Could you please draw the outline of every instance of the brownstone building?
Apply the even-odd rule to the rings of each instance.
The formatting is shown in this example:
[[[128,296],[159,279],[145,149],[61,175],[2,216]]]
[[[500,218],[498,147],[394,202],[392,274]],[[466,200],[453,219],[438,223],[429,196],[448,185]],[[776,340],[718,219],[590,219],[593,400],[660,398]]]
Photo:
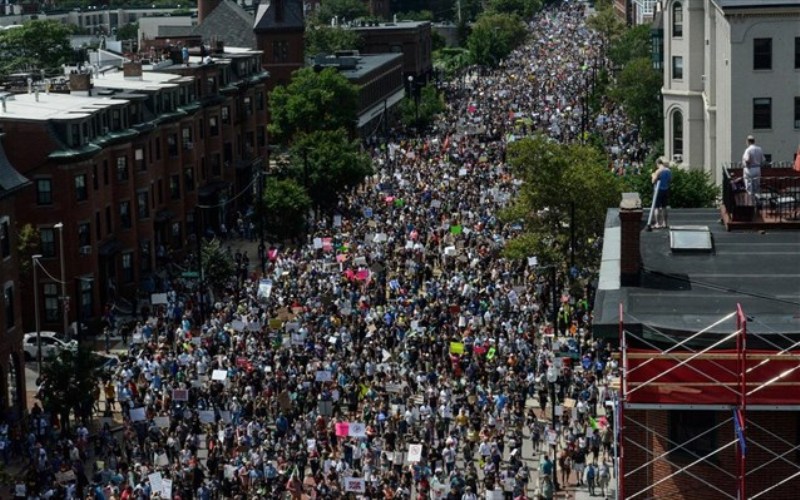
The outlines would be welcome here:
[[[139,63],[127,63],[122,71],[108,71],[95,77],[87,73],[70,75],[71,94],[36,92],[8,97],[0,122],[5,131],[9,159],[34,185],[17,196],[16,204],[21,220],[40,228],[42,264],[51,276],[59,277],[62,237],[70,323],[100,316],[107,304],[121,296],[131,298],[151,275],[158,261],[173,253],[182,253],[199,228],[211,232],[245,208],[266,150],[266,73],[261,68],[259,52],[245,49],[213,54],[213,61],[204,63],[196,56],[187,64],[175,64],[169,59],[144,67]],[[43,329],[61,331],[60,288],[46,277],[40,282],[39,294]],[[33,325],[33,311],[26,307],[25,324]],[[32,295],[26,295],[25,303],[33,303]],[[53,227],[61,221],[63,229]],[[197,203],[207,208],[196,210]]]
[[[0,344],[0,414],[8,417],[12,420],[20,416],[25,407],[26,393],[25,389],[24,360],[22,349],[22,338],[24,331],[22,319],[21,293],[24,288],[30,289],[31,285],[20,281],[20,263],[18,249],[18,231],[21,226],[15,207],[15,197],[31,183],[16,171],[6,155],[3,146],[2,133],[0,133],[0,284],[3,294],[3,306],[0,310],[0,326],[2,333]],[[6,96],[0,96],[0,100],[4,100]]]
[[[304,40],[305,26],[303,1],[299,0],[269,0],[259,5],[257,10],[253,29],[256,40],[256,48],[263,52],[263,66],[271,75],[270,88],[279,85],[286,85],[291,79],[291,74],[305,65],[304,52]]]
[[[412,75],[417,82],[428,82],[433,73],[431,35],[431,23],[427,21],[403,21],[398,23],[389,22],[376,25],[352,26],[348,29],[354,30],[363,38],[363,45],[362,52],[368,54],[399,53],[403,54],[403,70],[405,79]]]

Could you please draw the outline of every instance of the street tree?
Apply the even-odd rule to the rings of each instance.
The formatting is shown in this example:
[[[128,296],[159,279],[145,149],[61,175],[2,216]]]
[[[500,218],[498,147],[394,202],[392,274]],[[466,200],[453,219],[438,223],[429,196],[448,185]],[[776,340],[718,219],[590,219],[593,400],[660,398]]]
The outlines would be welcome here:
[[[276,87],[270,95],[271,122],[268,127],[270,136],[279,144],[289,144],[296,134],[306,134],[318,130],[342,130],[346,137],[354,137],[357,123],[358,101],[358,88],[352,84],[334,68],[327,68],[318,72],[311,68],[302,68],[294,73],[289,85]]]
[[[611,98],[621,104],[632,121],[638,125],[642,138],[648,141],[654,141],[663,135],[662,107],[660,98],[663,81],[661,72],[653,68],[649,57],[641,57],[631,61],[625,66],[610,90]]]
[[[223,249],[221,241],[216,238],[210,240],[204,239],[201,246],[203,278],[206,287],[210,287],[217,290],[225,287],[236,273],[235,264],[231,255]]]
[[[40,378],[40,386],[37,397],[41,400],[43,409],[59,416],[63,429],[70,429],[70,416],[74,415],[76,419],[87,419],[91,417],[91,412],[95,402],[95,388],[98,381],[98,369],[91,350],[82,346],[75,351],[69,350],[63,350],[56,356],[49,357],[42,367]]]
[[[363,44],[363,40],[357,31],[334,26],[318,24],[320,25],[309,25],[306,30],[306,37],[305,41],[306,45],[305,51],[307,55],[312,56],[319,54],[331,54],[341,50],[359,50]]]
[[[590,266],[598,262],[598,254],[594,244],[603,233],[606,209],[619,203],[621,189],[618,181],[605,167],[605,158],[594,148],[577,144],[560,144],[544,136],[538,135],[509,144],[507,155],[514,176],[523,181],[517,197],[503,215],[506,220],[519,222],[522,228],[521,233],[507,244],[506,253],[507,257],[519,259],[535,255],[542,264],[563,266],[568,262],[573,230],[575,262],[577,266]]]
[[[266,181],[263,197],[256,208],[259,223],[264,224],[264,229],[270,234],[281,240],[291,239],[304,232],[305,218],[311,206],[311,200],[303,186],[294,178],[279,179],[269,176]]]
[[[536,12],[542,8],[542,0],[489,0],[487,3],[486,10],[493,12],[511,14],[516,14],[526,19],[530,18]]]
[[[600,34],[603,52],[607,51],[610,46],[621,36],[625,29],[625,23],[618,18],[610,4],[606,4],[595,12],[587,21],[587,26],[596,31]]]
[[[0,74],[8,74],[16,71],[37,70],[43,70],[47,73],[62,72],[60,66],[70,61],[73,55],[73,51],[70,44],[71,27],[60,22],[51,20],[32,20],[12,29],[0,30]]]
[[[406,126],[416,126],[421,130],[427,128],[433,121],[436,115],[444,111],[445,107],[443,99],[436,89],[433,85],[426,85],[420,89],[419,103],[417,108],[416,96],[406,96],[401,102],[399,108],[402,122]]]
[[[651,53],[651,46],[650,29],[649,25],[644,24],[628,28],[616,39],[611,44],[608,51],[608,58],[612,62],[613,66],[623,68],[631,61],[640,58],[649,58]]]
[[[366,3],[360,0],[327,0],[320,4],[315,15],[317,24],[330,24],[332,18],[336,18],[341,23],[346,21],[350,21],[368,16],[369,14]]]
[[[127,23],[119,28],[117,31],[116,36],[118,40],[136,40],[138,37],[138,33],[139,23]]]
[[[495,66],[512,52],[525,39],[526,33],[525,25],[519,15],[515,14],[495,13],[483,13],[473,25],[467,41],[467,45],[474,63],[487,66]]]
[[[371,158],[361,150],[360,143],[356,140],[351,140],[345,130],[338,130],[319,130],[298,135],[292,143],[290,150],[289,174],[299,184],[305,187],[315,207],[329,214],[338,203],[339,196],[362,182],[365,177],[372,174]]]

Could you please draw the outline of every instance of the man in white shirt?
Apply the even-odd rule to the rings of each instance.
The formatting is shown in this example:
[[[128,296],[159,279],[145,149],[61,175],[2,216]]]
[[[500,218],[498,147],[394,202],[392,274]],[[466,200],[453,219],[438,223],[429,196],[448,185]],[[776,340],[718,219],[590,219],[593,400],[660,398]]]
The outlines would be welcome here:
[[[746,190],[752,197],[760,193],[760,189],[761,168],[765,162],[764,154],[761,147],[755,144],[755,140],[752,135],[748,135],[747,140],[747,146],[742,158],[743,172]]]

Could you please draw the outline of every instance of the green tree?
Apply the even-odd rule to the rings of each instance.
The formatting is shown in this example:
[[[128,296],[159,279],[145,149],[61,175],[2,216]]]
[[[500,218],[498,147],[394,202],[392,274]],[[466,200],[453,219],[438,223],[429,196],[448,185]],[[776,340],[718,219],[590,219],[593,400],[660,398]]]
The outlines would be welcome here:
[[[640,58],[650,58],[651,50],[650,26],[646,25],[639,25],[626,29],[619,38],[613,41],[609,47],[608,56],[613,65],[617,67],[623,67],[633,60]]]
[[[604,52],[621,36],[625,29],[625,24],[617,16],[610,5],[598,9],[587,21],[588,26],[599,33],[601,37],[602,49]]]
[[[437,68],[442,70],[447,78],[453,78],[460,69],[464,68],[470,64],[470,54],[467,49],[455,47],[445,47],[433,53],[434,65]]]
[[[29,282],[28,277],[32,271],[32,259],[33,255],[40,254],[41,240],[39,231],[30,223],[22,225],[17,232],[17,251],[18,251],[21,280],[25,283]]]
[[[319,130],[299,135],[294,140],[290,149],[290,159],[289,174],[299,184],[305,186],[314,206],[329,213],[337,204],[339,195],[361,183],[365,177],[373,173],[370,157],[362,151],[359,141],[349,139],[345,130]]]
[[[621,104],[630,118],[638,125],[642,136],[647,141],[654,141],[663,135],[662,107],[660,98],[662,83],[662,74],[653,68],[650,58],[645,57],[632,60],[625,66],[610,91],[612,99]]]
[[[495,66],[506,57],[520,44],[524,41],[526,34],[525,24],[517,14],[487,13],[480,16],[473,26],[467,42],[467,46],[471,54],[473,62],[477,64]]]
[[[412,96],[406,96],[401,102],[399,107],[402,123],[407,126],[415,126],[424,129],[428,127],[437,115],[445,110],[444,102],[434,86],[430,85],[426,85],[420,90],[419,105],[419,109],[417,110],[416,98]]]
[[[270,136],[280,144],[288,144],[297,133],[309,133],[316,130],[333,130],[342,129],[347,137],[354,137],[357,123],[358,101],[358,88],[350,82],[335,69],[329,67],[317,73],[313,68],[304,68],[295,72],[290,83],[286,86],[277,86],[270,95],[271,122],[268,127]]]
[[[358,0],[326,0],[319,5],[315,18],[315,22],[319,24],[330,24],[332,18],[337,18],[340,23],[366,17],[369,13],[365,2]]]
[[[201,247],[203,278],[205,286],[217,289],[224,287],[236,273],[235,265],[231,255],[224,250],[221,243],[217,238],[209,240],[203,239]]]
[[[91,415],[91,411],[95,402],[95,388],[98,381],[98,369],[91,350],[82,346],[76,351],[64,350],[57,356],[49,358],[42,368],[41,377],[40,397],[44,409],[58,415],[64,429],[68,429],[70,425],[69,417],[73,413],[77,419],[88,419]]]
[[[25,23],[20,27],[0,31],[0,73],[4,74],[32,69],[40,69],[49,72],[60,71],[60,66],[71,60],[73,53],[69,37],[72,30],[69,26],[57,21],[49,20],[33,20]]]
[[[363,39],[356,31],[339,27],[332,27],[328,25],[313,25],[306,28],[306,55],[313,56],[319,54],[332,54],[338,51],[343,50],[360,49],[363,44]]]
[[[434,13],[430,10],[425,10],[415,11],[411,11],[403,12],[398,12],[396,16],[399,21],[411,20],[412,21],[434,21]]]
[[[518,259],[536,255],[543,265],[562,265],[568,262],[571,235],[570,224],[574,222],[575,242],[575,261],[577,266],[592,266],[598,263],[598,254],[592,244],[602,235],[607,208],[619,204],[620,185],[617,179],[606,169],[604,156],[594,148],[575,144],[561,144],[542,136],[538,135],[515,142],[508,146],[508,161],[515,175],[523,181],[517,197],[503,215],[504,219],[522,222],[523,232],[507,244],[506,255]]]
[[[715,184],[708,173],[701,169],[672,168],[672,180],[670,188],[669,204],[671,208],[712,208],[716,206],[720,193],[719,187]],[[641,198],[643,206],[650,206],[652,202],[653,188],[651,177],[652,166],[639,175],[627,175],[619,178],[624,191],[638,192]]]
[[[511,14],[516,14],[524,18],[530,18],[536,12],[542,8],[542,0],[490,0],[487,4],[486,10],[493,12]]]
[[[117,31],[116,35],[118,40],[134,40],[138,39],[138,35],[139,23],[129,23],[120,27]]]
[[[311,206],[311,200],[304,187],[293,178],[279,179],[268,177],[261,202],[257,207],[258,220],[265,225],[265,230],[270,234],[281,240],[295,238],[298,234],[302,234],[305,228],[305,219]]]

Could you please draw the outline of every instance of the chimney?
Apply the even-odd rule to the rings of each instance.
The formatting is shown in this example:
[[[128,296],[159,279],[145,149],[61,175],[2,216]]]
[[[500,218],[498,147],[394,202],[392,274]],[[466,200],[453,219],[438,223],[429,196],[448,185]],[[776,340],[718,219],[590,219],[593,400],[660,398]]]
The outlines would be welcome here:
[[[124,79],[131,79],[142,80],[142,66],[141,62],[137,61],[131,61],[123,64],[123,75]]]
[[[198,10],[198,24],[202,24],[205,18],[211,14],[216,8],[220,4],[221,0],[198,0],[197,4]]]
[[[87,72],[85,73],[69,73],[69,88],[71,93],[82,95],[89,95],[92,86],[91,81],[91,74]]]
[[[620,285],[625,286],[639,286],[641,277],[641,261],[640,236],[642,229],[642,204],[638,193],[623,193],[619,208],[620,228]]]

